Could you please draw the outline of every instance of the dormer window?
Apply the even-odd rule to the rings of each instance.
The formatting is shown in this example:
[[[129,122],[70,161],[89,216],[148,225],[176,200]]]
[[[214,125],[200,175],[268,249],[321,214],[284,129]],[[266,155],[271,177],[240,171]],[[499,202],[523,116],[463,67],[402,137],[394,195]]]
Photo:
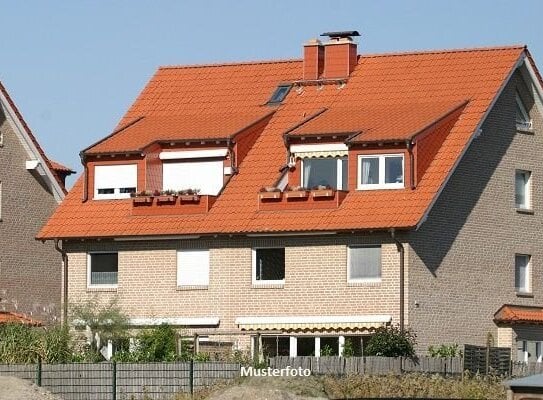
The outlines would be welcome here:
[[[532,130],[532,121],[520,96],[519,93],[516,93],[516,123],[517,129],[522,130]]]
[[[347,157],[334,157],[332,158],[307,158],[302,160],[302,176],[301,183],[303,187],[310,188],[314,188],[320,186],[325,186],[339,190],[347,190],[348,186],[347,181]]]
[[[224,182],[224,160],[227,154],[227,149],[210,149],[208,150],[178,151],[168,152],[161,152],[160,157],[163,161],[162,169],[163,171],[163,190],[172,190],[177,191],[189,189],[197,189],[201,195],[217,195],[222,189]]]
[[[385,189],[395,189],[404,188],[404,158],[403,154],[385,154],[381,155],[359,155],[358,164],[358,190]]]
[[[98,165],[94,167],[94,199],[118,199],[129,198],[131,193],[137,192],[137,164],[128,164],[126,165]]]

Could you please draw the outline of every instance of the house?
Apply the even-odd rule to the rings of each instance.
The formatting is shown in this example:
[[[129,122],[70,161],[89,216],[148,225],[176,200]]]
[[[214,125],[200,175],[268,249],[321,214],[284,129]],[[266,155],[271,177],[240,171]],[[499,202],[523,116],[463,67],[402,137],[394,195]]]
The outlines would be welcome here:
[[[521,324],[508,314],[495,322],[494,315],[503,307],[543,307],[543,251],[540,245],[543,216],[543,165],[542,81],[527,47],[519,46],[381,54],[357,54],[356,31],[327,33],[324,43],[314,39],[303,45],[303,59],[187,66],[161,66],[111,134],[81,152],[85,172],[37,237],[42,240],[60,240],[69,262],[68,302],[81,302],[96,296],[106,302],[116,297],[136,328],[165,322],[182,328],[183,332],[228,340],[237,348],[262,345],[268,354],[304,355],[341,352],[347,339],[358,353],[373,330],[393,323],[412,330],[418,335],[418,351],[425,352],[430,344],[455,343],[486,344],[490,334],[494,345],[520,347],[518,357],[536,357],[543,341],[543,316]]]
[[[0,283],[0,311],[22,313],[45,322],[54,320],[60,316],[61,292],[61,255],[55,250],[53,242],[43,243],[35,241],[36,235],[65,195],[65,177],[74,172],[47,157],[4,86],[0,82]]]

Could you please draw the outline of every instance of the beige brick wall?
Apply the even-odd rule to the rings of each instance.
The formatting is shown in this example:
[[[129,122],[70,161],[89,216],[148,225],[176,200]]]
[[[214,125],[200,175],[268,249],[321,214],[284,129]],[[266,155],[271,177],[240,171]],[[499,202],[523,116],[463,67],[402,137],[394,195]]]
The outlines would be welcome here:
[[[57,205],[53,195],[42,181],[25,169],[25,161],[29,159],[25,150],[9,124],[0,107],[0,131],[4,136],[4,144],[0,149],[0,180],[2,184],[0,234],[0,310],[15,311],[29,314],[38,319],[51,320],[59,316],[59,307],[61,296],[61,259],[52,242],[42,243],[34,239],[39,230],[45,223]]]
[[[392,315],[394,324],[398,322],[399,302],[398,275],[399,255],[395,246],[387,235],[358,236],[343,236],[267,239],[233,238],[229,240],[221,239],[206,239],[186,241],[136,242],[66,242],[69,253],[69,290],[71,303],[85,301],[96,295],[105,300],[116,297],[124,311],[131,317],[220,317],[220,331],[230,331],[238,327],[233,323],[237,316],[303,316],[378,314]],[[347,281],[347,244],[377,244],[382,243],[382,279],[380,283],[349,285]],[[210,283],[207,289],[179,290],[176,285],[176,250],[186,248],[210,248]],[[252,247],[273,247],[286,247],[285,283],[283,288],[257,288],[252,286]],[[87,257],[85,252],[90,250],[110,250],[119,251],[118,289],[114,292],[97,292],[87,289]]]
[[[528,93],[529,92],[518,72],[506,87],[483,126],[482,135],[474,140],[434,207],[427,220],[409,239],[411,247],[410,257],[409,306],[410,321],[418,336],[420,350],[425,351],[429,345],[454,342],[484,345],[488,331],[498,340],[498,328],[492,321],[494,313],[505,303],[543,306],[543,251],[542,247],[543,199],[543,121]],[[522,214],[515,211],[515,169],[526,169],[532,171],[533,215]],[[514,253],[532,254],[532,297],[516,296],[514,285]],[[515,89],[520,91],[535,123],[535,134],[517,133],[515,125]],[[500,341],[506,342],[501,334]]]

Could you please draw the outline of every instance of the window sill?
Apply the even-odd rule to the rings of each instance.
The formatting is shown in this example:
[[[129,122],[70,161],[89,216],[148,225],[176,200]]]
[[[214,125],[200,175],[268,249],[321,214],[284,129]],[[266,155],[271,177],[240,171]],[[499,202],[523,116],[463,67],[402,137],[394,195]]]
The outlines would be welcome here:
[[[87,288],[87,292],[117,292],[118,287],[116,286],[88,286]]]
[[[534,210],[532,209],[520,208],[516,208],[516,212],[520,214],[534,215]]]
[[[380,185],[382,184],[374,185],[366,185],[358,186],[357,189],[359,191],[383,190],[398,190],[405,189],[405,185],[402,183],[401,185],[395,184],[386,184]]]
[[[208,290],[209,286],[207,285],[180,285],[182,286],[177,286],[176,290],[178,291],[182,291],[201,290]]]
[[[361,287],[376,286],[380,286],[381,284],[381,279],[375,280],[371,280],[367,279],[369,280],[357,280],[347,281],[347,286],[350,287]]]
[[[527,298],[534,298],[534,294],[530,292],[516,292],[516,296],[518,297]]]
[[[516,132],[518,133],[530,135],[534,135],[535,132],[533,128],[528,128],[520,126],[516,126]]]
[[[284,287],[284,283],[253,283],[252,286],[253,289],[283,289]]]

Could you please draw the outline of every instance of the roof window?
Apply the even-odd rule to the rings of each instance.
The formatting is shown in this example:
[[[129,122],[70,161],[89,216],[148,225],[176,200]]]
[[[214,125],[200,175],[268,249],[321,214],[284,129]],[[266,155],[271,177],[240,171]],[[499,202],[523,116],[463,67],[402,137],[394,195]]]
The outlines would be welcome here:
[[[533,128],[532,121],[520,96],[518,92],[516,94],[516,124],[518,130],[530,130]]]
[[[268,104],[277,104],[282,102],[289,92],[291,88],[291,85],[279,85],[276,89],[268,102]]]

